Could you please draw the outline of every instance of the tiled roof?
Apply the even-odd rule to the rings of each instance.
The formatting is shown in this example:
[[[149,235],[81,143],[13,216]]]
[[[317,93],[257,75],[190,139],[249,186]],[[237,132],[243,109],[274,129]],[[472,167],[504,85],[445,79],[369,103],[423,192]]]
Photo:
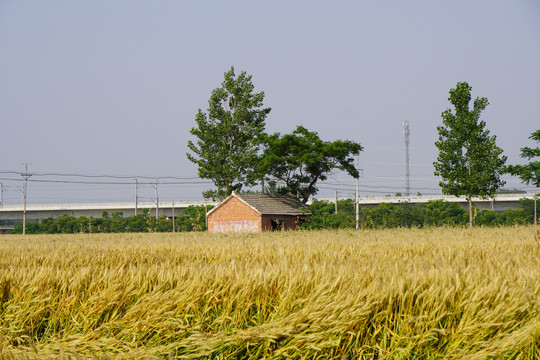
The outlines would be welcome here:
[[[309,207],[301,202],[297,199],[291,196],[283,195],[255,194],[233,194],[262,214],[271,215],[310,215]]]

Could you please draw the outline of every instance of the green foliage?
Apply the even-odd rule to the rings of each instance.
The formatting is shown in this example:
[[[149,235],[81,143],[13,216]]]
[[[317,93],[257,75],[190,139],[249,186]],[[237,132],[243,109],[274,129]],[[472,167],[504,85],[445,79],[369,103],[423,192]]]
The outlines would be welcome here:
[[[206,211],[210,211],[214,206],[207,206],[206,208],[203,206],[190,206],[182,212],[182,216],[179,216],[176,220],[176,224],[175,224],[177,231],[206,231],[206,216],[205,218]]]
[[[396,228],[412,228],[416,227],[465,226],[468,221],[468,212],[457,203],[439,200],[420,204],[402,203],[396,205],[389,203],[382,203],[375,207],[369,207],[361,208],[359,212],[361,228],[369,229]],[[313,215],[301,227],[305,229],[328,229],[355,228],[355,214],[354,201],[350,199],[338,200],[338,214],[335,213],[335,203],[326,201],[313,201],[309,207]],[[480,211],[473,209],[477,225],[486,226],[509,226],[533,223],[534,201],[523,198],[520,202],[520,208],[499,213],[489,210]]]
[[[426,213],[425,224],[433,226],[452,226],[465,224],[467,220],[467,212],[457,203],[448,202],[441,200],[437,200],[431,201],[423,205],[426,209]]]
[[[396,209],[394,205],[390,203],[380,203],[376,208],[372,209],[364,209],[363,214],[375,227],[379,227],[390,228],[396,227],[398,223],[393,215]]]
[[[153,230],[157,232],[171,232],[172,230],[172,221],[168,220],[166,216],[161,214],[156,222],[154,217],[154,225]]]
[[[496,136],[489,136],[489,131],[485,127],[485,122],[479,120],[481,113],[489,104],[487,98],[476,98],[473,103],[473,109],[469,111],[469,104],[471,100],[471,87],[465,82],[458,82],[456,88],[450,90],[449,102],[455,107],[455,114],[449,108],[442,113],[443,126],[438,126],[439,139],[435,144],[440,151],[437,160],[434,164],[436,176],[441,176],[442,180],[439,184],[444,194],[459,196],[466,196],[471,207],[471,198],[475,196],[484,197],[493,196],[500,186],[505,185],[500,176],[505,170],[506,156],[502,156],[502,150],[495,145]],[[472,227],[472,211],[469,222]]]
[[[398,227],[405,227],[409,228],[414,227],[420,227],[424,226],[426,214],[426,210],[422,207],[417,205],[406,202],[396,207],[395,217]]]
[[[26,234],[39,234],[40,232],[39,227],[40,229],[39,223],[33,222],[27,222],[26,225]],[[22,234],[23,226],[22,224],[15,224],[14,229],[10,231],[10,233],[15,234]]]
[[[125,232],[148,232],[152,230],[155,218],[149,215],[149,209],[143,209],[141,214],[134,215],[129,217],[125,219]]]
[[[199,139],[195,142],[188,141],[188,147],[192,153],[187,153],[188,159],[198,165],[198,173],[199,177],[212,180],[217,189],[204,192],[205,198],[222,199],[229,195],[234,191],[240,191],[243,185],[254,185],[251,175],[257,163],[257,147],[255,140],[264,130],[266,117],[271,109],[263,107],[264,92],[254,93],[254,87],[251,80],[252,76],[243,72],[236,78],[233,66],[225,75],[221,87],[213,90],[209,100],[208,115],[199,109],[195,119],[197,126],[191,129],[190,133]]]
[[[361,228],[384,228],[438,226],[463,226],[467,224],[467,211],[457,203],[436,200],[421,204],[401,203],[397,205],[389,203],[382,203],[375,207],[366,207],[359,210]],[[172,221],[161,215],[156,223],[155,216],[150,216],[149,209],[143,209],[141,214],[127,217],[115,216],[103,218],[76,217],[65,215],[56,219],[50,218],[43,219],[41,223],[33,222],[27,222],[26,234],[87,233],[125,233],[148,232],[172,232]],[[343,199],[338,201],[338,212],[335,214],[335,202],[315,200],[310,204],[311,215],[302,225],[302,229],[354,229],[356,222],[355,206],[353,199]],[[487,226],[510,226],[524,224],[532,224],[534,220],[534,201],[529,199],[521,199],[520,208],[499,213],[488,210],[478,211],[474,210],[476,225]],[[212,206],[190,206],[182,211],[175,221],[175,228],[177,232],[200,231],[206,231],[206,211],[212,210]],[[22,234],[22,224],[17,224],[11,234]]]
[[[511,165],[507,167],[507,171],[514,176],[518,176],[524,183],[529,184],[533,184],[537,187],[540,187],[540,160],[532,161],[525,165]],[[540,157],[540,147],[532,148],[527,147],[523,147],[521,150],[521,158],[525,158],[529,160]],[[529,139],[534,140],[537,142],[540,142],[540,129],[530,134]]]
[[[520,206],[520,210],[522,211],[521,216],[525,221],[524,223],[534,223],[535,210],[535,204],[534,206],[535,201],[531,199],[521,199],[519,200]]]
[[[506,188],[502,188],[496,191],[497,194],[525,194],[528,193],[524,190],[519,189],[515,188],[505,189]]]
[[[313,215],[309,217],[307,221],[302,226],[302,228],[309,229],[331,229],[354,228],[355,224],[354,201],[351,199],[338,200],[338,214],[335,213],[335,203],[324,201],[314,200],[309,207]]]
[[[331,142],[321,140],[316,132],[310,131],[299,125],[293,132],[282,136],[278,133],[271,135],[261,135],[259,140],[263,147],[263,153],[260,158],[259,165],[256,178],[266,178],[271,185],[277,181],[283,181],[285,185],[282,191],[293,195],[300,199],[303,203],[307,202],[310,196],[315,195],[318,191],[317,182],[326,180],[329,173],[335,169],[347,171],[351,176],[358,178],[359,174],[354,165],[353,155],[358,154],[363,148],[359,143],[339,140]]]
[[[500,217],[498,217],[496,212],[489,210],[483,210],[479,212],[478,212],[475,218],[475,221],[477,225],[484,226],[493,226],[500,225],[501,220]]]
[[[64,215],[56,219],[50,218],[43,219],[41,223],[33,222],[28,222],[26,226],[26,232],[29,234],[50,234],[63,233],[67,234],[76,233],[124,233],[147,232],[172,232],[172,221],[163,215],[159,216],[157,222],[154,216],[150,216],[150,211],[147,209],[142,209],[140,214],[131,216],[124,218],[121,211],[114,212],[110,217],[107,211],[102,211],[102,218],[88,218],[84,216],[77,218],[73,216]],[[175,220],[176,231],[206,231],[206,210],[210,210],[213,206],[188,206]],[[17,224],[11,233],[18,234],[22,233],[22,224]]]
[[[532,224],[533,222],[533,216],[528,209],[519,208],[514,210],[506,210],[505,212],[499,213],[489,210],[483,210],[477,213],[475,220],[477,225],[486,226],[510,226]]]

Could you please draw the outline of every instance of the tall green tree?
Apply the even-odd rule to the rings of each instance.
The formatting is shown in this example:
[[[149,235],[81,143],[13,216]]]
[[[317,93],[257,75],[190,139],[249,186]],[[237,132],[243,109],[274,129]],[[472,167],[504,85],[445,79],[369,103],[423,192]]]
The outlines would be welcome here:
[[[262,135],[259,139],[264,149],[260,159],[258,171],[258,179],[265,179],[271,183],[277,181],[283,181],[284,187],[280,189],[295,196],[305,204],[310,197],[318,192],[317,182],[326,180],[328,175],[335,169],[343,170],[358,179],[359,174],[354,164],[354,155],[359,153],[364,148],[358,143],[340,140],[332,142],[322,141],[316,132],[310,131],[299,125],[291,134],[281,135],[277,133],[270,135]]]
[[[435,170],[434,174],[442,178],[440,185],[443,193],[456,196],[465,196],[469,204],[469,227],[473,226],[472,197],[491,197],[505,182],[500,178],[505,169],[506,156],[502,155],[503,150],[496,146],[496,136],[490,136],[484,121],[479,120],[481,113],[489,104],[487,99],[477,97],[473,103],[473,110],[468,109],[471,101],[471,86],[465,82],[458,82],[455,89],[450,90],[448,99],[455,109],[454,113],[449,108],[442,113],[443,126],[437,126],[439,139],[435,144],[440,151],[437,160],[434,164]]]
[[[508,172],[514,176],[518,176],[524,183],[529,184],[533,184],[537,187],[540,187],[540,160],[536,161],[532,161],[525,165],[509,165],[507,168]],[[540,157],[540,147],[532,148],[527,147],[523,147],[521,150],[521,158],[525,158],[529,160]],[[529,139],[534,140],[537,142],[540,142],[540,129],[530,134]]]
[[[198,165],[198,177],[213,180],[216,189],[203,192],[204,198],[223,199],[234,191],[240,191],[243,185],[254,185],[253,176],[249,176],[257,165],[258,149],[255,139],[264,132],[266,118],[271,109],[263,108],[264,92],[254,92],[254,86],[252,82],[252,76],[242,72],[236,77],[233,67],[224,74],[222,86],[213,90],[209,100],[209,106],[206,113],[199,109],[195,118],[196,124],[189,132],[197,138],[197,142],[188,141],[188,148],[192,151],[187,153],[188,159]]]

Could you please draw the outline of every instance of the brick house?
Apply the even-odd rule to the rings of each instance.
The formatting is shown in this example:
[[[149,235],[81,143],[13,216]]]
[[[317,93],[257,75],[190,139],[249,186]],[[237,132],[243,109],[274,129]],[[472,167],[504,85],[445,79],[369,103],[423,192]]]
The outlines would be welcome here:
[[[234,193],[206,214],[208,232],[254,232],[278,230],[294,230],[303,222],[310,213],[308,206],[302,203],[297,199],[291,196],[260,194],[240,194]]]

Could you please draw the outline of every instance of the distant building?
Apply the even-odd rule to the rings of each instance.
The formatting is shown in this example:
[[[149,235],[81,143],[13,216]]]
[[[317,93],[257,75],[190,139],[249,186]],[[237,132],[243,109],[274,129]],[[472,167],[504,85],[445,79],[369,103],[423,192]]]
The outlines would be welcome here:
[[[208,232],[254,232],[278,230],[293,230],[298,228],[310,214],[309,207],[293,197],[280,195],[256,194],[238,194],[234,193],[206,214],[207,222]]]

